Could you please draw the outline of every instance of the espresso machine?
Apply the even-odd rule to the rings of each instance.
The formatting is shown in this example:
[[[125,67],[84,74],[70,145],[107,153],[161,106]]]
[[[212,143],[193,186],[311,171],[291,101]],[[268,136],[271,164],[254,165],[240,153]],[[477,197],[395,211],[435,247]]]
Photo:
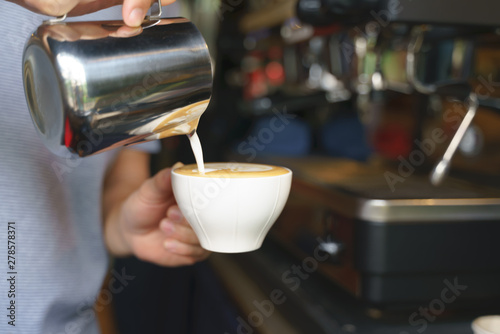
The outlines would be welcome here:
[[[296,208],[290,207],[292,217],[300,216],[309,199],[309,214],[317,218],[293,233],[286,221],[275,229],[283,241],[296,240],[295,244],[307,249],[305,238],[331,237],[319,246],[332,255],[333,263],[325,264],[325,274],[359,299],[379,307],[390,307],[432,300],[443,287],[444,280],[456,279],[468,287],[459,300],[448,308],[470,307],[474,304],[494,304],[500,295],[498,287],[500,264],[493,255],[500,251],[495,237],[500,230],[500,192],[496,189],[498,176],[495,160],[495,140],[487,134],[486,119],[495,121],[498,116],[498,30],[499,19],[488,13],[500,6],[490,2],[404,1],[298,1],[297,16],[300,21],[320,30],[335,25],[339,30],[322,37],[329,54],[310,67],[306,83],[324,90],[332,104],[347,97],[362,123],[378,158],[362,163],[337,159],[300,160],[297,164],[297,198],[306,193]],[[316,185],[320,189],[315,200],[311,201],[311,191]],[[399,122],[406,123],[406,136],[399,133],[404,126],[394,127]]]
[[[232,31],[219,41],[221,58],[225,58],[224,82],[238,98],[230,108],[246,118],[250,125],[231,126],[244,133],[231,148],[231,158],[285,165],[294,171],[294,179],[289,202],[260,253],[241,255],[242,261],[255,270],[267,269],[271,287],[281,286],[283,291],[299,286],[294,295],[297,307],[317,322],[318,333],[422,333],[470,333],[469,320],[478,315],[498,313],[500,308],[500,242],[500,137],[496,129],[500,122],[500,3],[486,0],[469,1],[435,0],[278,0],[269,2],[255,1],[230,8],[235,20],[227,11],[222,25]],[[399,316],[399,327],[362,331],[352,314],[357,312],[370,319],[388,323]],[[293,125],[297,119],[308,126],[310,140],[299,142],[302,127]],[[273,120],[290,119],[281,132]],[[342,320],[324,315],[329,311],[346,316]],[[277,254],[286,254],[289,265],[283,265]],[[297,149],[279,149],[280,140]],[[298,271],[288,275],[290,268],[303,268],[301,276]],[[236,51],[230,39],[242,41]],[[291,318],[299,317],[290,306]],[[450,323],[439,327],[443,318]],[[263,278],[255,278],[265,287]],[[464,322],[453,327],[454,320]]]

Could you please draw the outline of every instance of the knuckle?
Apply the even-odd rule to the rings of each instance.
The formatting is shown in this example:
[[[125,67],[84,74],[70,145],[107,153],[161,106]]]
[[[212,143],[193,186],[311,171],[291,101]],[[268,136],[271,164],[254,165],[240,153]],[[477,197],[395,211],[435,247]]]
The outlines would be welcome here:
[[[58,1],[50,1],[46,0],[44,1],[30,0],[25,1],[31,6],[38,9],[41,12],[47,15],[52,16],[60,16],[66,14],[66,10],[67,10],[66,6],[64,6]]]

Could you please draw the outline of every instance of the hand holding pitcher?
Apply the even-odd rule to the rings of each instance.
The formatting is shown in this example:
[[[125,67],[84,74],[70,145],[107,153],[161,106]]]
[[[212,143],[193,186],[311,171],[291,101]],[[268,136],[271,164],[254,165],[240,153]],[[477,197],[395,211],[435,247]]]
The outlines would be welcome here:
[[[63,1],[49,0],[8,0],[33,11],[46,15],[56,17],[68,14],[70,16],[76,16],[94,12],[117,5],[123,4],[122,14],[124,22],[129,26],[136,27],[140,25],[152,3],[150,0],[70,0]],[[168,5],[176,1],[174,0],[163,0],[162,5]]]

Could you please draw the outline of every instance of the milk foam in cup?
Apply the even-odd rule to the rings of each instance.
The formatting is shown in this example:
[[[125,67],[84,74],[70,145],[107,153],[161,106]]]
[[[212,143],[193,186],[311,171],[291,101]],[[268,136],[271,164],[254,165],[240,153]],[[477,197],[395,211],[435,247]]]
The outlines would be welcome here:
[[[292,173],[288,168],[261,164],[237,163],[205,163],[205,174],[200,174],[196,165],[187,165],[172,169],[172,185],[174,194],[180,209],[196,233],[203,248],[216,252],[233,253],[253,251],[259,248],[268,232],[284,208],[291,188]]]

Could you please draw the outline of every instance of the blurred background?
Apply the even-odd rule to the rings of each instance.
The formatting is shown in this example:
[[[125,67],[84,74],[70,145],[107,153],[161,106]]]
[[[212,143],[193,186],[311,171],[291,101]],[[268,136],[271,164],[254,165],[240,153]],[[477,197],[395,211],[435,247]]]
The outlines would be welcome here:
[[[281,334],[302,333],[471,333],[471,320],[483,314],[500,314],[500,242],[500,43],[500,3],[484,0],[418,0],[179,0],[180,13],[194,22],[205,37],[214,62],[214,82],[212,99],[199,124],[198,131],[204,150],[205,161],[234,161],[279,164],[293,169],[294,178],[289,202],[260,250],[243,254],[212,254],[208,260],[190,267],[162,268],[133,259],[115,259],[110,278],[123,271],[135,277],[119,292],[113,292],[110,313],[99,312],[105,333],[198,333],[202,334],[265,333]],[[153,157],[152,172],[178,162],[191,163],[195,161],[186,136],[164,138],[162,152]]]

